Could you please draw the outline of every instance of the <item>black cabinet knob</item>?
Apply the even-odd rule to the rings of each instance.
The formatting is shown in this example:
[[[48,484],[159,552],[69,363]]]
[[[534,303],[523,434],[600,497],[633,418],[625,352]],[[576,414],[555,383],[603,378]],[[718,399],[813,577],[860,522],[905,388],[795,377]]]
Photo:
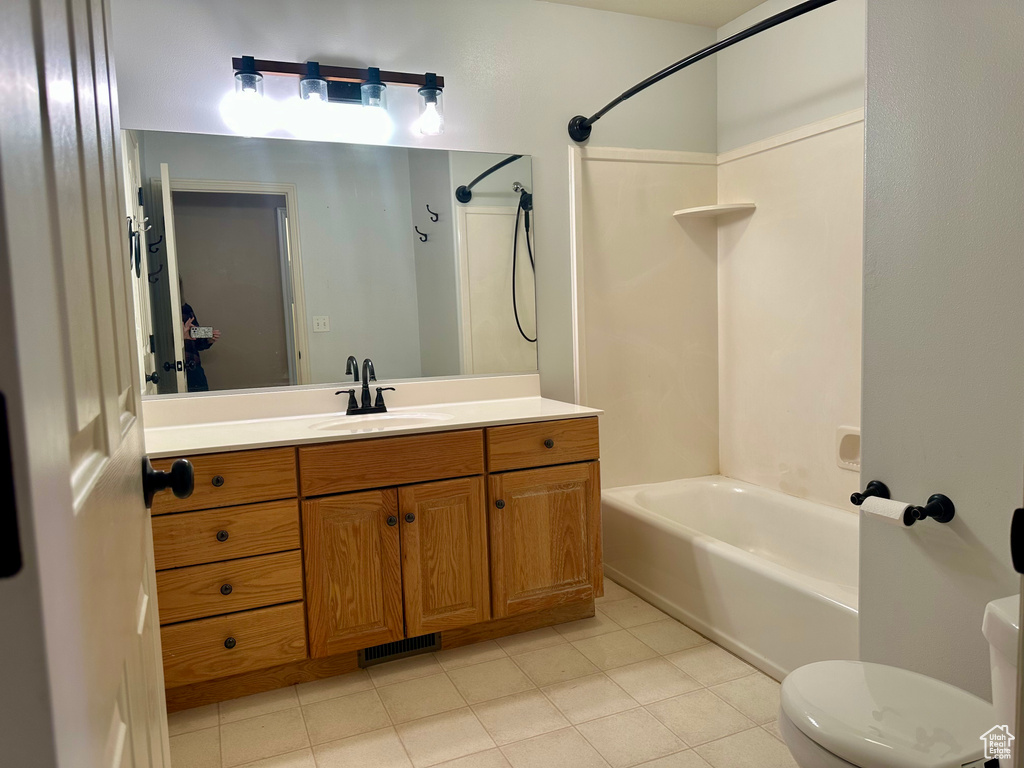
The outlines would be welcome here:
[[[228,531],[224,530],[219,530],[216,535],[216,539],[221,542],[226,541],[229,537]]]
[[[142,460],[142,474],[144,498],[147,509],[151,507],[153,498],[156,493],[169,488],[177,498],[187,498],[192,494],[194,487],[194,471],[190,462],[184,459],[178,459],[172,465],[170,471],[160,471],[154,469],[148,457],[144,456]]]
[[[548,438],[544,440],[544,444],[545,448],[549,449],[553,448],[555,443],[553,439]]]
[[[398,518],[393,515],[387,518],[387,526],[394,526],[398,524]]]
[[[150,382],[154,384],[159,384],[159,375],[155,370],[152,374],[147,374],[145,378],[146,382]]]
[[[231,584],[225,582],[220,588],[221,594],[226,596],[231,594],[233,590]]]
[[[222,475],[217,475],[212,478],[212,485],[215,487],[219,487],[224,486],[225,481]]]
[[[495,502],[496,509],[497,508],[502,510],[505,506],[505,501],[501,499],[500,499]]]
[[[224,647],[229,650],[235,648],[237,644],[236,639],[232,637],[228,637],[224,642]]]
[[[405,516],[405,521],[408,523],[413,523],[415,520],[415,514],[411,513],[407,513]]]

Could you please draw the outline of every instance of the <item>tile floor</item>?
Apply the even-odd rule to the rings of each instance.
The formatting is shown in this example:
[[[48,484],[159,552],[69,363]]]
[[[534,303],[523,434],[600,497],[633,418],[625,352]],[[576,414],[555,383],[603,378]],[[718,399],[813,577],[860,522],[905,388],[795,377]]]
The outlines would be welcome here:
[[[173,714],[169,720],[173,768],[525,768],[796,768],[776,728],[779,684],[616,584],[608,581],[594,618],[447,651],[400,660],[361,671]]]

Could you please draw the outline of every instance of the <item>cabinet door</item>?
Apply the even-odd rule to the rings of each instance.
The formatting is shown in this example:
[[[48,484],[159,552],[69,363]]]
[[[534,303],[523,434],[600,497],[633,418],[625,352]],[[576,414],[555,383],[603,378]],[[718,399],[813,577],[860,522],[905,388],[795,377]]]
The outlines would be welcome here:
[[[408,637],[466,626],[489,619],[489,597],[487,569],[487,542],[483,477],[475,477],[406,487],[399,491],[406,628]]]
[[[494,475],[490,478],[490,501],[491,581],[494,617],[498,618],[536,611],[567,603],[591,599],[597,595],[601,578],[600,499],[599,465],[597,461]]]
[[[311,657],[318,658],[398,640],[403,637],[403,624],[398,498],[395,489],[341,495],[305,501],[302,507],[308,631]]]

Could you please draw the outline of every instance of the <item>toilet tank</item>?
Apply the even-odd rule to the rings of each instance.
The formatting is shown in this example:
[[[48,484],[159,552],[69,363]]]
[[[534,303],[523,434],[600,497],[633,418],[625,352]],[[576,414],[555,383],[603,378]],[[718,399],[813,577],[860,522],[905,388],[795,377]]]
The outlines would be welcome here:
[[[990,645],[990,661],[993,702],[996,718],[996,723],[1008,725],[1012,731],[1015,727],[1015,714],[1017,650],[1019,626],[1019,594],[993,601],[986,606],[983,622],[983,632]],[[1019,764],[1015,751],[1013,765]]]

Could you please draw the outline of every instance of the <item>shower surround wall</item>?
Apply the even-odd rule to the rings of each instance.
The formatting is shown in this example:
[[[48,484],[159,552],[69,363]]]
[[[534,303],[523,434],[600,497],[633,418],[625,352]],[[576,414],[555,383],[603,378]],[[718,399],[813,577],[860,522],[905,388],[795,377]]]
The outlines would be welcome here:
[[[579,151],[577,226],[582,402],[606,410],[602,425],[603,479],[606,488],[718,473],[814,501],[848,508],[848,495],[858,488],[859,473],[839,468],[836,461],[836,428],[859,425],[862,249],[863,115],[857,110],[720,155],[587,148]],[[756,202],[754,213],[674,221],[673,211],[717,202]]]
[[[670,213],[680,207],[714,204],[716,197],[716,171],[714,154],[595,149],[579,150],[577,238],[579,268],[581,401],[605,409],[601,427],[602,482],[606,488],[717,473],[718,465],[717,304],[716,295],[716,231],[713,219],[698,220],[681,229]]]
[[[836,431],[839,426],[860,426],[860,412],[863,155],[863,116],[859,110],[719,156],[718,193],[721,202],[752,201],[758,205],[753,215],[721,217],[718,233],[720,472],[727,476],[808,499],[849,509],[849,495],[858,489],[859,473],[838,467],[836,456]]]

